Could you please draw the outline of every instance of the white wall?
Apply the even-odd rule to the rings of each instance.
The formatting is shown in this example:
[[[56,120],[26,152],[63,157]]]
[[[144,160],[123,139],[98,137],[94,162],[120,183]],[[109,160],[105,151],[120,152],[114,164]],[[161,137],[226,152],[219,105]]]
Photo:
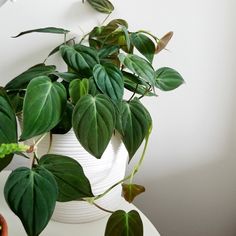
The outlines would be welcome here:
[[[137,178],[137,182],[146,186],[147,192],[138,198],[136,203],[149,217],[163,236],[236,236],[236,196],[235,119],[236,111],[234,90],[236,83],[234,54],[236,50],[235,42],[236,36],[234,13],[236,5],[235,0],[191,0],[167,1],[147,0],[143,1],[131,0],[113,0],[116,10],[112,17],[126,18],[129,22],[132,30],[146,28],[159,36],[170,30],[174,31],[175,35],[168,47],[171,52],[162,52],[155,61],[156,66],[171,66],[180,71],[186,80],[186,84],[174,92],[160,93],[157,99],[145,99],[145,103],[152,114],[154,122],[153,132],[145,163]],[[0,42],[0,79],[2,85],[28,67],[43,60],[48,50],[63,40],[57,36],[33,35],[11,40],[10,36],[27,29],[49,26],[65,27],[81,33],[81,28],[86,32],[94,23],[100,22],[105,17],[87,8],[85,12],[80,0],[18,0],[15,4],[8,3],[0,9],[0,27],[1,31]]]

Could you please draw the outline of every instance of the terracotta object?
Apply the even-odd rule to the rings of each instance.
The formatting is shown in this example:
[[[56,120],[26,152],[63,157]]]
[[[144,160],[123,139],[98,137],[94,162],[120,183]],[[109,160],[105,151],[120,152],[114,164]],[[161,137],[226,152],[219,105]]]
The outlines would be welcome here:
[[[8,227],[6,221],[2,215],[0,213],[0,226],[1,224],[0,236],[8,236]]]

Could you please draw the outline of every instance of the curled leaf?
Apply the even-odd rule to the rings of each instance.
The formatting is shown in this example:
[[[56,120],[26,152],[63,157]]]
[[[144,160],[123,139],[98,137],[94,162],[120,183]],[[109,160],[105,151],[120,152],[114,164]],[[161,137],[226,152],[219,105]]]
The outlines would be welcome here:
[[[130,203],[132,203],[136,196],[140,195],[141,193],[145,192],[145,187],[141,186],[142,185],[132,184],[122,184],[123,193],[123,197],[126,198],[124,199]]]
[[[108,0],[87,0],[90,5],[96,10],[102,13],[110,14],[114,9],[114,7],[112,3]]]
[[[171,39],[173,35],[173,32],[171,31],[169,32],[162,37],[159,41],[156,48],[155,52],[156,54],[163,50],[167,45]]]

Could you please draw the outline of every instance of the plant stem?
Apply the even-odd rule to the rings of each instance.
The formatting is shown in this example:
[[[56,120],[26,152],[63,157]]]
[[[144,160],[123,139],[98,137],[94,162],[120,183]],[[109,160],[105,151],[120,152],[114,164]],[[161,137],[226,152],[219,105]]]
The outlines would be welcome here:
[[[141,158],[140,159],[136,166],[133,168],[130,179],[130,183],[134,182],[133,181],[134,175],[139,171],[140,167],[142,164],[144,160],[146,151],[147,149],[149,139],[151,131],[151,127],[148,133],[146,138],[144,147]]]
[[[138,84],[139,85],[137,82],[135,90],[132,95],[128,101],[129,102],[132,100],[135,95],[138,88]]]
[[[93,205],[100,209],[101,210],[109,213],[113,213],[115,212],[104,208],[100,206],[94,202],[93,201]]]
[[[138,99],[142,99],[147,93],[151,91],[152,90],[150,90],[152,86],[150,84],[148,89],[145,90],[147,91],[143,92],[145,93],[141,95]]]

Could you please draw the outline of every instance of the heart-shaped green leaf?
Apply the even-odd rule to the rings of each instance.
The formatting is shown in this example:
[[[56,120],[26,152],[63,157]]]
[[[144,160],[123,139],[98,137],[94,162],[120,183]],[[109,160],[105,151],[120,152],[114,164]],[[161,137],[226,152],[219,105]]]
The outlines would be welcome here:
[[[42,157],[39,162],[40,166],[45,168],[52,173],[58,185],[59,194],[58,195],[57,201],[64,202],[68,201],[77,200],[87,197],[92,197],[94,196],[92,192],[90,183],[83,171],[83,169],[79,163],[70,157],[52,154],[47,154]]]
[[[80,80],[81,79],[76,79],[72,81],[71,80],[69,87],[69,92],[71,100],[73,104],[76,104],[79,99],[83,96],[87,94],[88,94],[89,90],[89,81],[88,79],[84,79]]]
[[[138,76],[142,79],[144,80],[144,82],[148,83],[152,86],[155,86],[155,72],[150,63],[144,59],[136,55],[130,54],[125,55],[122,53],[118,55],[118,57],[121,63],[127,68]]]
[[[97,56],[96,51],[91,48],[81,45],[75,45],[75,47],[71,47],[66,45],[60,47],[60,51],[63,58],[67,65],[71,68],[81,76],[87,78],[88,78],[92,75],[92,71],[94,66],[99,63],[98,54]]]
[[[57,125],[61,119],[65,109],[67,97],[65,88],[61,83],[57,82],[52,83],[50,79],[45,76],[34,78],[28,85],[23,107],[23,131],[20,139],[23,140],[22,141],[33,137],[49,131]]]
[[[145,188],[143,186],[135,184],[122,184],[123,193],[123,197],[126,198],[124,199],[130,203],[132,203],[136,196],[140,195],[141,193],[145,192]]]
[[[128,151],[129,155],[129,161],[130,161],[141,144],[148,133],[151,125],[151,120],[149,112],[147,110],[137,98],[136,98],[128,102],[124,101],[123,104],[121,112],[122,125],[123,137],[123,141]]]
[[[164,91],[168,91],[173,90],[180,86],[180,85],[184,83],[184,81],[181,75],[175,70],[171,68],[167,67],[165,67],[158,69],[156,72],[156,87]]]
[[[148,37],[144,34],[140,33],[132,33],[131,36],[131,41],[132,43],[139,52],[147,58],[150,63],[152,63],[154,57],[155,51],[155,45],[153,41]]]
[[[74,131],[78,139],[81,144],[86,150],[97,158],[101,158],[101,157],[109,142],[113,132],[115,125],[115,111],[112,103],[105,95],[99,94],[94,97],[90,95],[86,95],[81,98],[77,103],[74,110],[73,115],[73,123],[72,121]]]
[[[5,198],[8,204],[11,209],[20,219],[26,231],[28,236],[37,236],[41,233],[48,223],[52,215],[55,205],[58,193],[57,184],[53,176],[50,172],[43,168],[39,167],[33,168],[32,170],[24,167],[21,167],[12,172],[8,178],[4,188],[4,192]]]
[[[96,10],[102,13],[110,14],[114,9],[114,7],[112,3],[108,0],[87,0],[90,5]]]
[[[112,214],[108,220],[106,227],[105,236],[143,236],[143,224],[140,216],[138,212],[134,210],[131,211],[127,213],[126,212],[122,210],[118,210]]]
[[[4,97],[0,95],[0,145],[4,143],[6,144],[9,143],[16,143],[17,141],[17,127],[16,118],[13,110],[8,100],[6,94],[5,95],[6,97]],[[5,157],[6,158],[0,159],[0,171],[6,167],[11,161],[13,156],[13,154],[10,154]]]
[[[99,89],[105,94],[109,96],[112,100],[117,101],[122,100],[124,92],[124,83],[122,74],[118,68],[114,65],[113,64],[109,64],[101,65],[99,64],[94,67],[93,74],[96,83]]]
[[[60,34],[65,34],[71,31],[65,29],[53,27],[44,27],[46,28],[41,28],[30,30],[29,30],[22,32],[12,38],[16,38],[23,35],[36,32],[37,33],[45,33]]]
[[[39,64],[30,68],[18,76],[16,77],[8,83],[7,84],[5,87],[6,90],[13,90],[22,89],[26,88],[30,81],[35,78],[41,76],[46,76],[54,72],[56,68],[55,66],[48,66],[44,64]]]

